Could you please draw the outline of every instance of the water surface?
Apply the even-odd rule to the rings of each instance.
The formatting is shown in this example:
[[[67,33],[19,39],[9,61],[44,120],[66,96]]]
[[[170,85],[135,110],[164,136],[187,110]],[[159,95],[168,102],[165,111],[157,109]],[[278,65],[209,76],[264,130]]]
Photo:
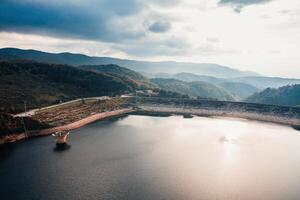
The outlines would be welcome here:
[[[300,199],[300,132],[289,127],[246,120],[195,117],[191,119],[185,119],[181,116],[161,117],[137,116],[132,115],[122,118],[94,123],[72,132],[69,139],[70,148],[63,151],[56,151],[53,137],[41,137],[22,142],[0,149],[0,199],[38,200],[43,199],[149,199],[241,199],[245,200],[262,199]]]

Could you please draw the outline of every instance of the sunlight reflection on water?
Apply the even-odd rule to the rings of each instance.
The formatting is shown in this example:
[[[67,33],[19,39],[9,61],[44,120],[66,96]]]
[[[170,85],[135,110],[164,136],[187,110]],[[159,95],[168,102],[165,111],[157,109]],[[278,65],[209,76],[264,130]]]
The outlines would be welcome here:
[[[62,197],[66,199],[191,199],[240,199],[244,200],[267,199],[277,200],[286,199],[299,199],[300,193],[300,136],[299,132],[289,127],[266,123],[237,119],[195,117],[187,120],[181,116],[161,117],[155,117],[131,115],[118,120],[104,121],[91,124],[75,131],[69,137],[72,148],[58,153],[53,150],[53,139],[45,137],[27,141],[14,146],[0,161],[0,188],[3,199],[48,199],[58,199]]]

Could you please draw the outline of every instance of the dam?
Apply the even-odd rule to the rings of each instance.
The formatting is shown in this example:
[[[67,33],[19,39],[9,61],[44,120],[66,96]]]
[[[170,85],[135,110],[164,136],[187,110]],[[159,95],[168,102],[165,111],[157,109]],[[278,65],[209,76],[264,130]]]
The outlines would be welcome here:
[[[47,127],[42,129],[36,128],[29,129],[22,132],[22,127],[15,130],[11,130],[12,133],[0,137],[0,144],[15,142],[23,139],[32,137],[50,135],[56,132],[72,130],[79,128],[87,124],[110,117],[126,115],[132,113],[143,115],[170,115],[177,114],[191,117],[191,115],[204,116],[215,116],[235,118],[240,118],[260,121],[271,122],[285,125],[289,125],[299,130],[300,120],[300,107],[291,107],[271,105],[257,104],[241,102],[234,102],[218,101],[203,99],[166,98],[156,97],[96,97],[90,98],[75,100],[61,104],[49,106],[45,108],[30,111],[27,113],[20,113],[14,117],[21,118],[29,115],[30,118],[40,123],[41,127]]]

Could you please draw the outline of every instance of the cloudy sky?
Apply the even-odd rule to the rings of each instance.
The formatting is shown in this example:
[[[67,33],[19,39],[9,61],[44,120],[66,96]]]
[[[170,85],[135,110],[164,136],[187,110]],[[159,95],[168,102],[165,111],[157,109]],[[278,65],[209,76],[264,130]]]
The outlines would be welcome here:
[[[244,70],[251,70],[266,75],[292,77],[300,77],[300,0],[294,0],[50,0],[0,0],[0,47],[14,47],[55,52],[67,51],[97,56],[108,56],[153,61],[170,60],[190,62],[203,62],[216,63]]]

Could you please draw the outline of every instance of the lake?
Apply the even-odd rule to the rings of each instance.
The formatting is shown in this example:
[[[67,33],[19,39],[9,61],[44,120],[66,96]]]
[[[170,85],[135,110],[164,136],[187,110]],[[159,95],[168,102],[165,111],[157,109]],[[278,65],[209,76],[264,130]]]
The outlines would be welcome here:
[[[39,137],[0,148],[0,199],[32,200],[63,199],[71,200],[80,199],[178,199],[241,199],[245,200],[264,199],[300,199],[300,132],[295,130],[290,127],[241,119],[196,117],[187,119],[180,116],[161,117],[130,115],[126,117],[96,122],[72,132],[69,137],[70,148],[60,151],[55,148],[54,137]]]

